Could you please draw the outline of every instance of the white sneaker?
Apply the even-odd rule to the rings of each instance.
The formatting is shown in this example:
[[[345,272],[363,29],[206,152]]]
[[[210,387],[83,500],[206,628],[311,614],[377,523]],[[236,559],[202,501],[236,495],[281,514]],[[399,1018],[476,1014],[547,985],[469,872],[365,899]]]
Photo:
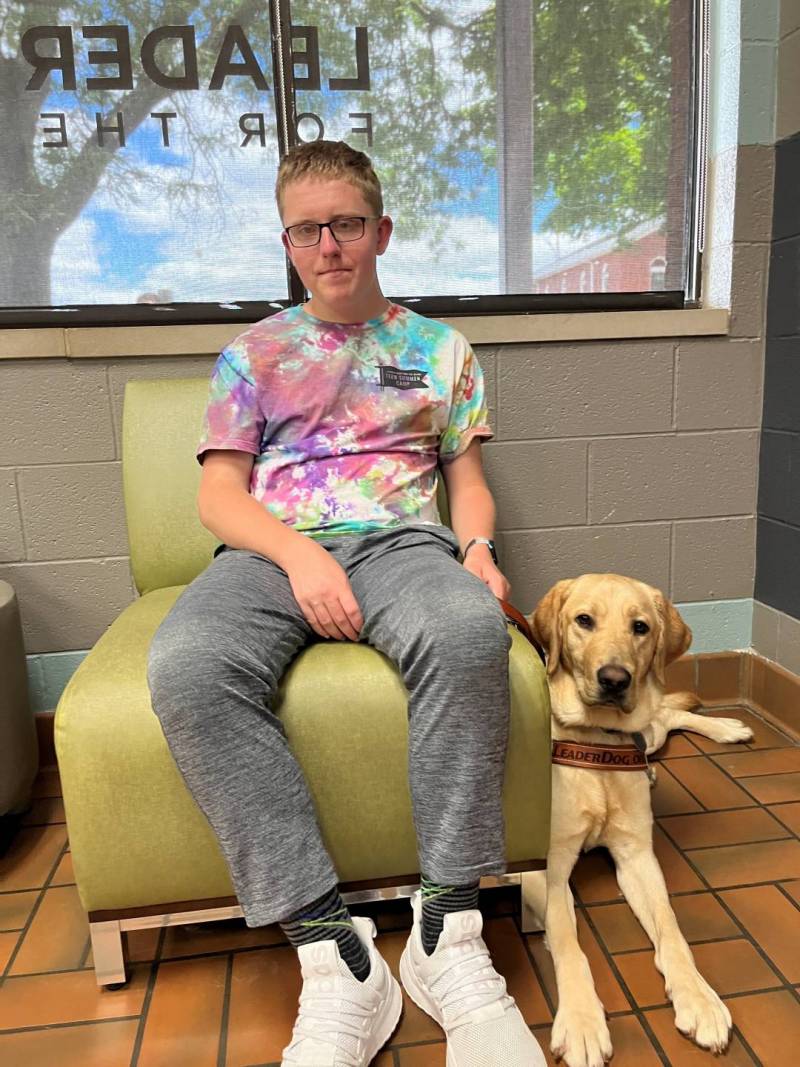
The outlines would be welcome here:
[[[367,917],[353,917],[353,925],[369,956],[371,971],[365,982],[358,981],[341,958],[336,940],[317,941],[300,947],[298,951],[303,978],[299,1011],[290,1043],[283,1051],[282,1066],[294,1067],[366,1067],[390,1037],[398,1022],[402,1007],[402,993],[388,966],[373,944],[376,933],[374,922]]]
[[[434,953],[428,957],[423,947],[421,937],[421,897],[419,891],[413,897],[414,924],[400,962],[400,975],[404,988],[413,1001],[442,1026],[447,1036],[447,1067],[546,1067],[544,1053],[525,1022],[513,998],[507,993],[505,980],[495,970],[482,935],[482,915],[477,909],[444,915],[444,926]]]

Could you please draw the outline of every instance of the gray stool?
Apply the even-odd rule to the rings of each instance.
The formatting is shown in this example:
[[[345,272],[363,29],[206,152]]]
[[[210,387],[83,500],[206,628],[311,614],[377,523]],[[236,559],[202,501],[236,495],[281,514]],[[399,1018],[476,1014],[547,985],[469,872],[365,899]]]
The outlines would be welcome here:
[[[29,804],[32,785],[38,771],[38,746],[34,719],[29,705],[26,665],[19,611],[15,591],[9,583],[0,580],[0,816],[17,814],[25,810]]]

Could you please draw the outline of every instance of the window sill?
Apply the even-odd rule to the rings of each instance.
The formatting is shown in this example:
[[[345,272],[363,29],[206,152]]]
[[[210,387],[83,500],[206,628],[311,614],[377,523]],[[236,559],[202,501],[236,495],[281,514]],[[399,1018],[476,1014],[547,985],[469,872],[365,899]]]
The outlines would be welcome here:
[[[472,344],[554,343],[642,338],[719,335],[728,334],[728,309],[693,309],[686,310],[552,313],[548,314],[445,317],[441,319],[461,331]],[[210,325],[43,328],[0,329],[0,360],[65,357],[70,359],[214,355],[246,327],[241,324]]]

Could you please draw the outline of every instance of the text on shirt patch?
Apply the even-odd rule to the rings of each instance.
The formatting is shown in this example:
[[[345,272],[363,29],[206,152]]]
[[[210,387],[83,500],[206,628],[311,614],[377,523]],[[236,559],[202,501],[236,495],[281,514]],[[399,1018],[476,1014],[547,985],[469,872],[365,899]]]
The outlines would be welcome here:
[[[379,366],[381,388],[392,387],[406,390],[411,389],[426,389],[430,387],[425,379],[429,371],[417,370],[406,370],[388,366]]]

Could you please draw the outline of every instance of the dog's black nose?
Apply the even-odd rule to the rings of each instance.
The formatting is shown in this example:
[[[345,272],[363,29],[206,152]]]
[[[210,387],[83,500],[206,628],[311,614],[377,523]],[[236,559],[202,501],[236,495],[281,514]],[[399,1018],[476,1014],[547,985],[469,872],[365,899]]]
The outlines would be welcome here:
[[[631,680],[631,675],[626,669],[616,666],[603,666],[597,672],[598,681],[603,691],[608,694],[613,696],[617,696],[623,693],[629,687]]]

